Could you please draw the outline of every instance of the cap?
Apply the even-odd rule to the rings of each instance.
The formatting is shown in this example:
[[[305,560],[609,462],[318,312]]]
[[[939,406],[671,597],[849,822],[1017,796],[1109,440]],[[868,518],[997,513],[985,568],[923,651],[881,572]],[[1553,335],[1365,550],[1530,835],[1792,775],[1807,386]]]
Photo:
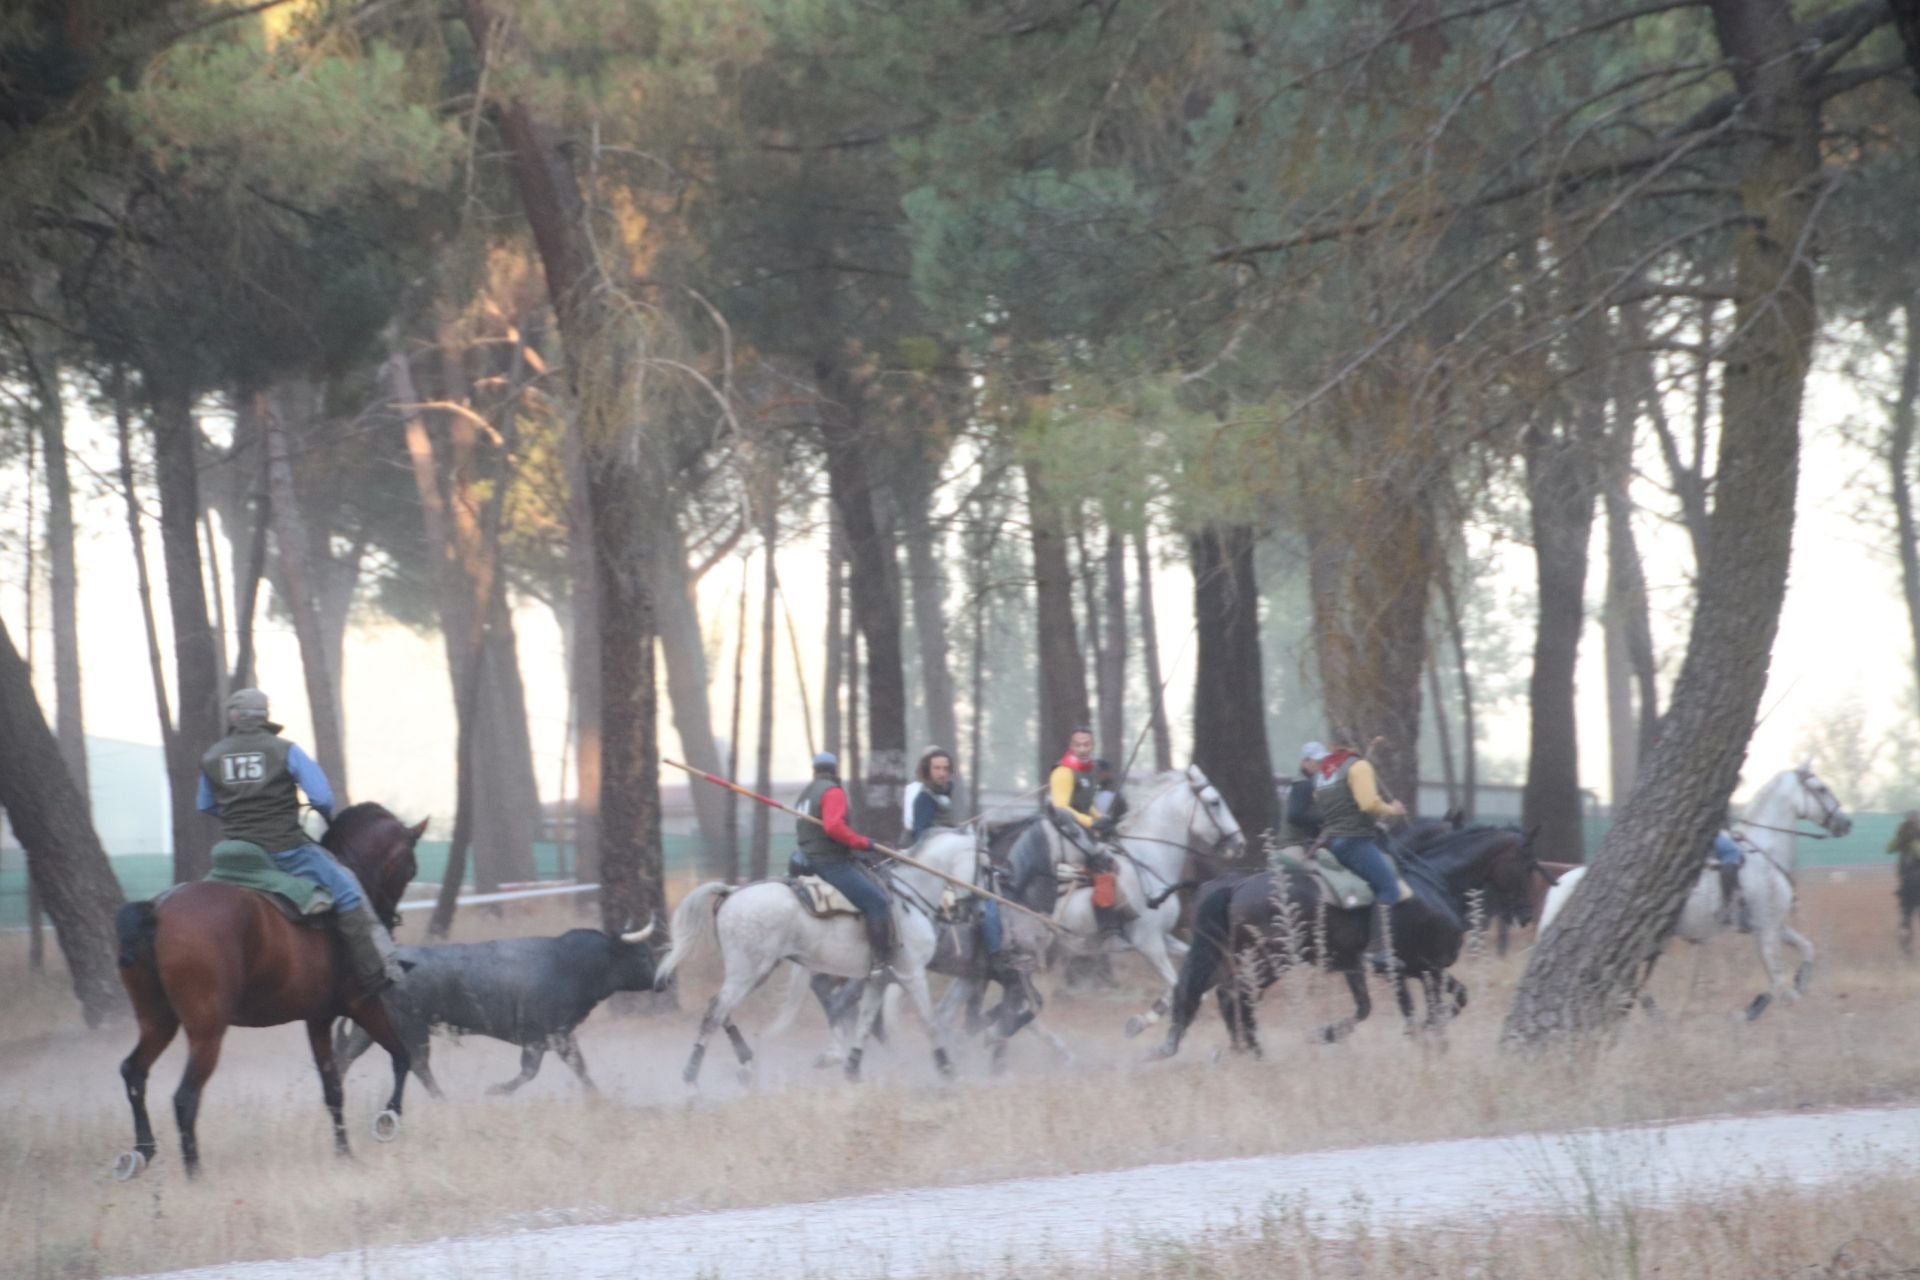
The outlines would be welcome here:
[[[268,699],[264,692],[256,688],[243,688],[231,693],[224,704],[228,723],[238,728],[254,728],[266,724],[269,710]]]
[[[1317,762],[1324,760],[1329,753],[1325,745],[1317,740],[1310,740],[1302,745],[1300,752],[1301,759]]]
[[[821,751],[814,756],[812,762],[814,770],[829,769],[837,769],[838,763],[837,756],[831,752]]]

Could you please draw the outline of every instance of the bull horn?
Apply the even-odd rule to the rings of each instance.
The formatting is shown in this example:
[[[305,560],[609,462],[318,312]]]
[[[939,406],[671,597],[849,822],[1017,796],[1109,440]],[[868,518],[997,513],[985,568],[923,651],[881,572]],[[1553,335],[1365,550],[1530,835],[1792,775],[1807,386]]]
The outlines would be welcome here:
[[[649,923],[641,930],[620,935],[622,941],[629,943],[641,943],[647,941],[653,934],[657,926],[657,916],[650,915]]]

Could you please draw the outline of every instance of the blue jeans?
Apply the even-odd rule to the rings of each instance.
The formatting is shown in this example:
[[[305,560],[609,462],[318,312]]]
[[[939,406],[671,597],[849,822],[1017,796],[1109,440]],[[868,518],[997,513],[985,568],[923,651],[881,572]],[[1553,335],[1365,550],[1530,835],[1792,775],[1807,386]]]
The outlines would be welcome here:
[[[1713,847],[1714,858],[1724,867],[1738,867],[1744,862],[1744,854],[1738,843],[1723,831],[1716,835]]]
[[[1004,946],[1004,935],[998,902],[981,899],[981,933],[983,945],[989,955],[998,954]]]
[[[1391,905],[1401,899],[1399,881],[1391,862],[1370,837],[1353,836],[1333,839],[1329,847],[1337,861],[1367,882],[1379,903]]]
[[[271,855],[274,862],[281,870],[316,882],[326,888],[332,897],[336,912],[348,912],[358,909],[365,900],[361,887],[355,875],[318,844],[309,843],[294,849]]]
[[[880,886],[854,862],[847,860],[810,860],[809,872],[824,880],[843,893],[869,920],[886,921],[890,920],[890,906],[887,896]]]

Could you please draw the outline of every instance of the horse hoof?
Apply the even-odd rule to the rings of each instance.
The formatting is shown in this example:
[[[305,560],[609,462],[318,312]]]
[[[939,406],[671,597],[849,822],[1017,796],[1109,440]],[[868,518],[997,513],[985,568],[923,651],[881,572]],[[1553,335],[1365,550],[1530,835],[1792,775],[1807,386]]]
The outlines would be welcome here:
[[[951,1080],[955,1078],[955,1070],[947,1052],[943,1047],[934,1051],[934,1062],[937,1070],[942,1079]]]
[[[117,1157],[112,1168],[112,1176],[117,1181],[129,1181],[141,1174],[147,1165],[147,1157],[139,1151],[128,1151]]]
[[[372,1123],[372,1134],[375,1140],[382,1143],[388,1143],[397,1139],[401,1130],[401,1115],[393,1109],[385,1109],[376,1115]]]
[[[1127,1038],[1135,1038],[1145,1030],[1147,1024],[1141,1015],[1134,1015],[1129,1018],[1126,1024],[1124,1033]]]
[[[1745,1019],[1750,1022],[1759,1018],[1771,1004],[1772,998],[1771,993],[1762,993],[1756,997],[1746,1010]]]

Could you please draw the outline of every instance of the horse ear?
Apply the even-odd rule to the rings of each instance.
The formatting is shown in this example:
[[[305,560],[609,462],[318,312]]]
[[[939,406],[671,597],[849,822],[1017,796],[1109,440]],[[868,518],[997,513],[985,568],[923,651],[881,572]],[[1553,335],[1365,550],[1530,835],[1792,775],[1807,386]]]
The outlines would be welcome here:
[[[429,824],[429,818],[423,818],[419,823],[407,828],[411,840],[417,843],[424,835]]]

